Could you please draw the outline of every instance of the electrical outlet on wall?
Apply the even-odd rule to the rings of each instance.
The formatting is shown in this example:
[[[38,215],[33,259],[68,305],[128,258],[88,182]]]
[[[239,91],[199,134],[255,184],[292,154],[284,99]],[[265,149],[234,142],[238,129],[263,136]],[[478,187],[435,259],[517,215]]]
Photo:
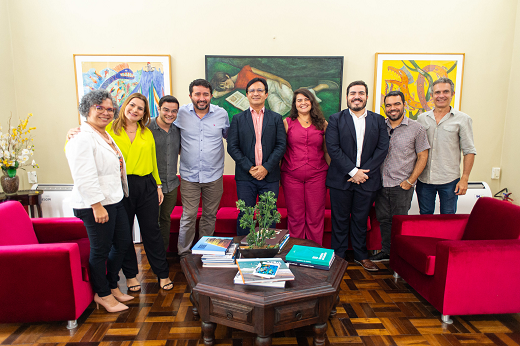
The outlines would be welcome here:
[[[500,167],[494,167],[493,166],[492,171],[491,179],[495,180],[500,179],[500,169],[501,171]]]
[[[36,171],[29,171],[27,172],[28,176],[28,182],[32,184],[37,183],[37,178]]]

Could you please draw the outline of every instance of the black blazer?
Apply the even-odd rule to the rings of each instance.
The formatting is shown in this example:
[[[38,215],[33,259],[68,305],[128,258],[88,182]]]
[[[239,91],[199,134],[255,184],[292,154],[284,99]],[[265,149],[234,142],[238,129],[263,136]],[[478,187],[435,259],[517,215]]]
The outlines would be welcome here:
[[[246,110],[233,116],[227,138],[227,150],[229,154],[234,160],[236,164],[235,169],[235,180],[251,180],[255,179],[248,173],[252,166],[255,166],[255,149],[256,139],[252,117],[250,109]],[[268,173],[264,179],[268,182],[275,182],[280,180],[280,168],[279,163],[285,153],[286,145],[286,134],[281,115],[275,112],[265,109],[262,130],[262,146],[263,158],[262,163],[263,167],[267,169]]]
[[[351,183],[347,180],[351,178],[348,173],[356,167],[357,145],[354,123],[348,109],[332,115],[329,119],[329,123],[326,132],[326,144],[328,152],[331,158],[331,163],[327,173],[326,185],[330,187],[342,190],[347,190]],[[370,169],[366,182],[361,184],[362,188],[367,191],[377,191],[381,186],[381,176],[380,167],[386,157],[389,146],[389,138],[384,117],[376,113],[367,110],[365,133],[361,158],[361,169]]]

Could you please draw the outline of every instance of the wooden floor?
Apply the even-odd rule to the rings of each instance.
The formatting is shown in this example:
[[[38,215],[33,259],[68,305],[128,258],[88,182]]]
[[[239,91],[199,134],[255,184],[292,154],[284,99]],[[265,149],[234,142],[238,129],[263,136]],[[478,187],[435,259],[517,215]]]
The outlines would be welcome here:
[[[401,279],[394,281],[391,271],[383,263],[379,263],[381,271],[371,274],[351,262],[342,283],[337,316],[329,320],[326,343],[334,346],[417,345],[437,345],[441,346],[458,345],[520,345],[520,314],[510,315],[483,315],[455,317],[452,325],[441,324],[440,314]],[[200,322],[193,319],[187,285],[177,257],[169,257],[171,277],[175,279],[175,288],[168,292],[160,290],[151,271],[141,245],[136,247],[143,281],[143,291],[129,304],[130,309],[122,313],[108,313],[104,310],[96,310],[92,303],[78,321],[80,326],[71,332],[65,328],[66,322],[30,324],[0,324],[0,345],[79,346],[127,346],[131,345],[170,346],[193,346],[202,344]],[[253,346],[255,335],[218,325],[215,335],[217,345],[244,346]],[[307,346],[312,345],[312,331],[309,327],[273,334],[273,345],[292,345]],[[120,282],[121,290],[126,291],[126,283]]]

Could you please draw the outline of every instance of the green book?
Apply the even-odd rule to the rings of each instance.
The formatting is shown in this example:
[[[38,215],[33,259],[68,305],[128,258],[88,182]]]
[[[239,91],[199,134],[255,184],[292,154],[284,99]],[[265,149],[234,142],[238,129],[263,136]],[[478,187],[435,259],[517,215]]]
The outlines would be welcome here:
[[[323,248],[317,247],[310,247],[306,246],[294,245],[285,258],[286,261],[296,262],[303,263],[309,263],[315,265],[326,266],[330,266],[334,258],[334,251],[330,249]]]

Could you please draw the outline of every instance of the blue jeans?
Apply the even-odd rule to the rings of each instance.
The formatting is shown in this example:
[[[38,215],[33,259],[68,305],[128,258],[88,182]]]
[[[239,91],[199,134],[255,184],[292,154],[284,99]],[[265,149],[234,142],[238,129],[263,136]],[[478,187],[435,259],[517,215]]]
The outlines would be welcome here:
[[[420,210],[420,214],[433,214],[435,209],[436,194],[439,193],[440,205],[440,214],[455,214],[457,209],[458,195],[455,194],[455,188],[460,179],[459,178],[449,183],[443,184],[425,184],[418,180],[416,190]]]
[[[255,206],[257,197],[265,192],[270,191],[275,192],[275,198],[278,198],[279,190],[279,181],[273,182],[267,182],[263,180],[261,181],[254,179],[250,181],[236,180],[237,191],[237,195],[238,199],[244,200],[246,206]],[[237,235],[247,235],[250,230],[240,227],[240,220],[244,212],[240,212],[237,219]],[[270,227],[274,228],[277,224],[272,224]]]

